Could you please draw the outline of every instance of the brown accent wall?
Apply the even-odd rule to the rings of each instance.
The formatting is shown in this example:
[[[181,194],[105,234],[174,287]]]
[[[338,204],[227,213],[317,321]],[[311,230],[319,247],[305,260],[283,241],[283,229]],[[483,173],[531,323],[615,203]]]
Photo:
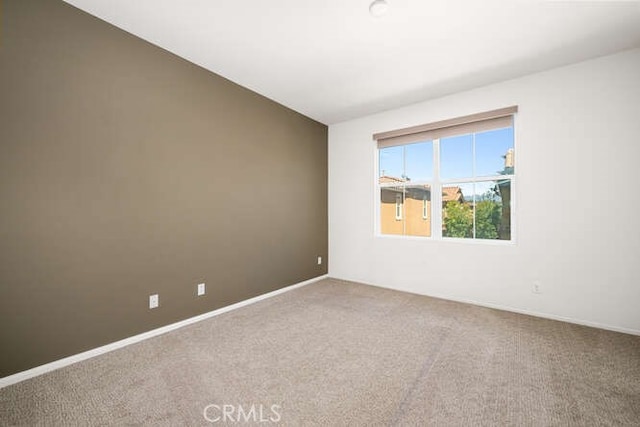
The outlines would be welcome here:
[[[326,273],[326,264],[317,266],[316,256],[327,258],[327,127],[56,0],[4,0],[0,44],[0,343],[0,373],[1,377],[209,311]],[[160,294],[160,308],[148,310],[148,295]],[[207,283],[207,296],[196,298],[196,283]]]

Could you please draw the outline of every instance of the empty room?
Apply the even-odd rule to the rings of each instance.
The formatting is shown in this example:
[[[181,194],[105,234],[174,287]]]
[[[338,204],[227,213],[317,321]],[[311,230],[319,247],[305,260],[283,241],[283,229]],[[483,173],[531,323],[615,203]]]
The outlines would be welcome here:
[[[0,0],[0,426],[186,425],[395,426],[640,426],[640,186],[640,20],[640,1],[522,0],[300,0],[223,2],[212,0]]]

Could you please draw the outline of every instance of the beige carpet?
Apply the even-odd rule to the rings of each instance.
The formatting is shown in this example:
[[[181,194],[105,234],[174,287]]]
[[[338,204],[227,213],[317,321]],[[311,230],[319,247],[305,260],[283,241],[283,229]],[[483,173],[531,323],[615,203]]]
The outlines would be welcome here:
[[[448,426],[493,425],[539,426],[550,425],[640,425],[640,337],[611,332],[335,280],[325,280],[164,335],[0,390],[0,425],[223,425],[223,410],[227,415],[227,425],[269,425],[273,419],[286,426],[321,425],[333,426],[421,425]],[[208,423],[203,412],[209,404],[207,417],[218,422]]]

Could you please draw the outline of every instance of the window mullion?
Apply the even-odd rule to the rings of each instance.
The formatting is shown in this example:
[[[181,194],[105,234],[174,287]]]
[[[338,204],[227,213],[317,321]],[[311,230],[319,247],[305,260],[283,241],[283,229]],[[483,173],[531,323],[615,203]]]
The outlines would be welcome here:
[[[406,204],[406,181],[402,187],[402,196],[400,208],[401,213],[402,233],[404,235],[406,235],[406,208],[405,210]],[[401,178],[405,180],[407,176],[406,161],[406,154],[407,150],[406,145],[403,149],[403,164],[402,166],[403,170]]]
[[[431,197],[432,201],[431,206],[431,234],[434,239],[442,239],[442,188],[440,178],[440,139],[433,139],[433,179]]]
[[[472,236],[474,240],[476,237],[476,213],[477,199],[476,201],[477,196],[476,191],[477,191],[476,186],[476,134],[474,131],[472,134],[472,168],[473,182],[472,215],[473,215],[472,220],[473,220],[472,225],[473,225],[472,230]]]

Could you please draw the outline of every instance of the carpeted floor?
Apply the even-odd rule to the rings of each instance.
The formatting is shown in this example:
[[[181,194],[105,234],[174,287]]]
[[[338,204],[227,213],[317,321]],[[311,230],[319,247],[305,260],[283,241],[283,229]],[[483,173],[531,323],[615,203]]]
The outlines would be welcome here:
[[[640,337],[601,330],[335,280],[327,279],[160,336],[0,390],[0,425],[222,425],[226,417],[227,425],[276,424],[291,426],[389,425],[452,426],[487,425],[557,426],[640,425]]]

